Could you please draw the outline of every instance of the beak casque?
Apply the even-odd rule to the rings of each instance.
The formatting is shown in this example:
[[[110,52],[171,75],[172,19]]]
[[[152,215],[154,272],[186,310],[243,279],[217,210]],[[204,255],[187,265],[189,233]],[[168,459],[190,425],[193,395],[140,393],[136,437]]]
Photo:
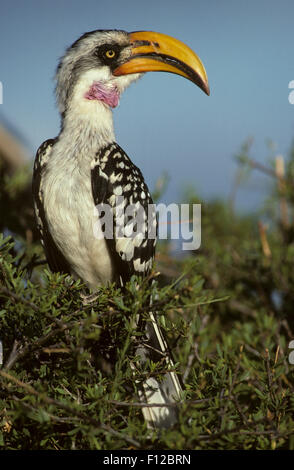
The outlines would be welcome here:
[[[207,77],[205,69],[199,57],[184,43],[170,36],[155,32],[147,31],[129,32],[132,49],[132,53],[130,58],[116,68],[113,72],[115,76],[152,71],[164,71],[174,73],[182,76],[190,80],[197,85],[209,96],[210,92]]]

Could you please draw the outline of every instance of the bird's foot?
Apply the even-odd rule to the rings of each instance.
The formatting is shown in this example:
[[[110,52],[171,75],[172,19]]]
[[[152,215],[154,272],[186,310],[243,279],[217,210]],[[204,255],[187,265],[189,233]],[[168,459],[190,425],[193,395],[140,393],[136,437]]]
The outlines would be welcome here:
[[[82,293],[80,295],[82,300],[82,304],[85,306],[90,305],[88,304],[94,303],[97,299],[99,295],[96,291],[95,293],[89,294],[91,295],[86,295]]]

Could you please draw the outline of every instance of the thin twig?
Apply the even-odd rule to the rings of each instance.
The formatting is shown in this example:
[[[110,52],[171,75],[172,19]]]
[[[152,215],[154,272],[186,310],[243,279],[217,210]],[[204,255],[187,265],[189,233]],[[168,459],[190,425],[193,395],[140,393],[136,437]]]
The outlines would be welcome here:
[[[264,430],[260,431],[254,430],[246,430],[242,429],[242,426],[236,426],[235,428],[231,429],[225,429],[216,433],[209,434],[205,435],[201,435],[197,436],[197,440],[205,441],[205,440],[209,441],[221,438],[223,436],[238,434],[243,435],[250,435],[254,436],[263,435],[271,435],[277,438],[278,437],[284,437],[293,433],[292,429],[283,433],[282,433],[274,429],[270,430]]]
[[[233,393],[232,396],[232,400],[234,403],[237,411],[244,425],[248,426],[249,424],[249,423],[246,416],[243,412],[239,403],[236,396]]]
[[[188,357],[187,364],[185,371],[184,371],[182,379],[185,384],[187,380],[195,359],[199,361],[200,363],[200,359],[198,353],[198,344],[195,340],[195,343],[193,347],[192,346],[192,350]]]
[[[5,362],[4,370],[8,370],[12,368],[13,365],[21,359],[23,359],[27,354],[32,352],[37,349],[48,341],[48,340],[67,328],[69,327],[69,323],[50,331],[48,334],[40,338],[32,343],[30,343],[23,347],[17,350],[12,351],[6,363]]]
[[[270,364],[270,358],[269,351],[266,347],[265,354],[265,358],[267,374],[268,386],[270,395],[272,399],[273,400],[274,400],[273,387],[272,374]]]
[[[13,299],[18,302],[21,302],[31,307],[35,312],[39,312],[39,309],[37,305],[30,301],[29,301],[23,297],[22,297],[3,286],[1,286],[0,289],[0,293],[7,295]]]
[[[246,164],[247,162],[251,168],[256,169],[260,171],[269,176],[274,177],[272,178],[277,179],[277,176],[276,171],[260,163],[255,160],[249,158],[249,159],[246,160]],[[288,184],[292,186],[294,185],[293,181],[289,180],[287,180],[283,177],[281,177],[281,180]]]
[[[280,196],[280,215],[281,223],[284,229],[288,229],[290,224],[289,223],[288,209],[286,197],[285,173],[285,169],[284,160],[282,155],[280,155],[276,157],[275,161],[275,165],[276,175],[278,179],[278,188]]]
[[[117,406],[126,407],[137,407],[141,408],[146,407],[150,408],[155,407],[155,408],[160,407],[177,407],[187,405],[200,404],[210,402],[210,401],[215,399],[215,397],[211,397],[211,398],[200,399],[196,400],[187,400],[170,403],[155,403],[131,402],[122,402],[115,400],[107,400],[108,402]],[[230,397],[224,397],[221,399],[226,400],[230,399],[228,398]]]
[[[241,313],[245,315],[249,316],[253,318],[256,318],[256,312],[246,305],[234,299],[231,299],[229,302],[229,306],[232,310],[236,310]]]

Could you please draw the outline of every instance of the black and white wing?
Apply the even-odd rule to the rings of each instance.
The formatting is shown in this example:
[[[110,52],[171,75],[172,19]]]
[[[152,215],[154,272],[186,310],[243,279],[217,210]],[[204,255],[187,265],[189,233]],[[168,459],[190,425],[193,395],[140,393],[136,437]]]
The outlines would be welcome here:
[[[118,144],[113,143],[101,149],[97,153],[92,163],[91,176],[93,198],[99,215],[105,239],[113,261],[116,277],[124,282],[130,278],[132,274],[145,275],[150,271],[154,259],[157,231],[157,224],[155,208],[147,186],[141,172],[132,162]]]
[[[35,214],[37,226],[41,240],[50,269],[54,272],[70,273],[68,264],[60,250],[57,247],[50,233],[46,219],[43,202],[42,178],[46,170],[46,166],[56,139],[49,139],[42,144],[37,151],[34,165],[32,186]]]

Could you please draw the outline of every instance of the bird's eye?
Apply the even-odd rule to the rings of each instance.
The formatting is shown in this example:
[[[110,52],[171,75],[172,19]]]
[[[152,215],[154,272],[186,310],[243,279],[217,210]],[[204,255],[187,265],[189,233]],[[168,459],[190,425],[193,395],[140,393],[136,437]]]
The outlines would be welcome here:
[[[99,58],[102,63],[111,67],[114,66],[115,63],[118,58],[120,53],[120,48],[116,45],[108,44],[104,44],[99,46],[94,50],[94,55]]]
[[[116,55],[116,52],[112,49],[110,49],[105,52],[105,57],[109,59],[113,59]]]

